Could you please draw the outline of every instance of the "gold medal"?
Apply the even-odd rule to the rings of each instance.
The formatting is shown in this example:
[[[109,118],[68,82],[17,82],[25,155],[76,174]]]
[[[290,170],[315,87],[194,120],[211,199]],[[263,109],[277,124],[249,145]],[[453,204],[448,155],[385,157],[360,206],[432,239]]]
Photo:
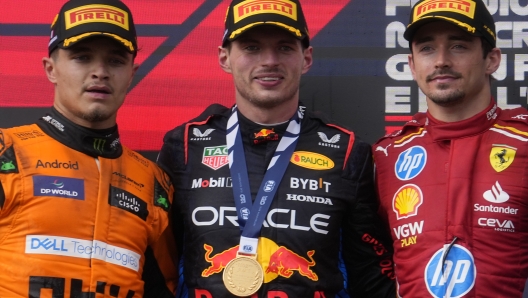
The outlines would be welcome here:
[[[223,273],[223,281],[229,292],[238,297],[247,297],[257,292],[263,283],[263,272],[262,268],[256,259],[256,257],[241,256],[237,254],[237,257],[229,262],[226,266]]]

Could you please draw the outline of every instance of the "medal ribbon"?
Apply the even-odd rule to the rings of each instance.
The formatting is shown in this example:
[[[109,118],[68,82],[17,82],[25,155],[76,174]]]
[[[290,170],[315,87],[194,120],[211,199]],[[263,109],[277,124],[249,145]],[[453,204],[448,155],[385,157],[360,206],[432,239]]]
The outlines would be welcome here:
[[[301,126],[300,122],[303,117],[304,107],[300,107],[290,120],[287,128],[279,143],[277,148],[269,164],[256,196],[254,203],[252,203],[250,186],[242,139],[238,121],[237,106],[234,106],[227,124],[227,133],[226,138],[228,153],[229,166],[232,179],[234,196],[240,228],[242,232],[240,241],[239,252],[246,254],[256,254],[258,242],[258,237],[266,215],[270,207],[279,185],[284,175],[290,159],[295,149],[300,131]]]

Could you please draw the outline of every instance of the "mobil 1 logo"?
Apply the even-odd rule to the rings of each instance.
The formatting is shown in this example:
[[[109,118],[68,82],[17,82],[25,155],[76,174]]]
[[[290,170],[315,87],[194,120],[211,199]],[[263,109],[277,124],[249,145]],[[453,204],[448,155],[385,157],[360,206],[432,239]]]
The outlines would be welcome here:
[[[441,298],[445,297],[456,298],[463,297],[473,288],[475,281],[477,272],[473,256],[469,250],[462,246],[454,244],[450,249],[448,244],[435,253],[428,263],[425,269],[425,282],[428,290],[433,297]]]

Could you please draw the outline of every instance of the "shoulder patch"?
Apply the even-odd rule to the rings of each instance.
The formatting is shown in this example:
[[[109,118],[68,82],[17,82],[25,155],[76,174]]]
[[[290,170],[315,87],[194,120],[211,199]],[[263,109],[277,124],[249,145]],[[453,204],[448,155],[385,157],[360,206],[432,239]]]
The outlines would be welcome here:
[[[375,145],[378,145],[387,139],[397,139],[391,142],[393,142],[402,146],[408,142],[405,141],[409,141],[420,135],[425,134],[425,130],[424,126],[425,125],[414,119],[407,122],[401,129],[385,135],[376,142]]]
[[[155,179],[154,196],[154,205],[159,207],[168,212],[171,206],[167,191],[163,188],[163,186],[159,183],[157,179]]]
[[[12,146],[8,148],[0,155],[0,173],[18,173],[19,171],[15,153],[14,152],[13,146]]]
[[[520,107],[522,108],[508,109],[501,110],[501,113],[499,119],[505,121],[513,121],[528,124],[528,110],[525,110],[527,109]]]

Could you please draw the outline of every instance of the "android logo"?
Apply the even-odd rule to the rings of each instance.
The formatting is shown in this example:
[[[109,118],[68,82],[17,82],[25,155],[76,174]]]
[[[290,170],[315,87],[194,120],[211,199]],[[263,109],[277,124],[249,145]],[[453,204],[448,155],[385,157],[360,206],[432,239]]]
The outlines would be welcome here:
[[[159,195],[159,197],[156,201],[158,204],[166,208],[167,209],[169,208],[168,203],[166,198],[165,198],[161,195]]]
[[[5,171],[12,170],[16,169],[15,165],[13,165],[13,161],[8,161],[10,162],[6,163],[2,161],[2,166],[1,164],[0,170]]]

